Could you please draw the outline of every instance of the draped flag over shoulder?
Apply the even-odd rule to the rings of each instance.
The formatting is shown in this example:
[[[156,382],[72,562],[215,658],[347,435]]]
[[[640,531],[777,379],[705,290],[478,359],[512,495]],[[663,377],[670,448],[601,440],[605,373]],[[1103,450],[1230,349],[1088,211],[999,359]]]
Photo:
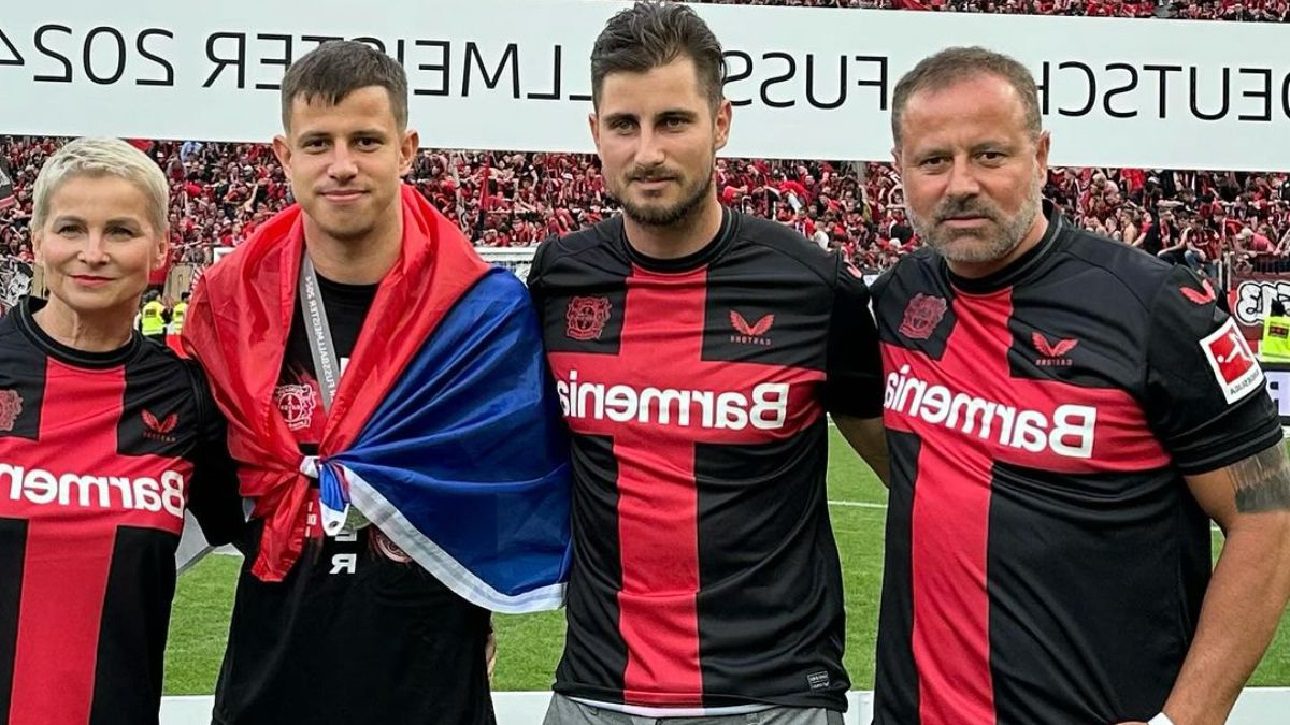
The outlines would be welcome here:
[[[255,503],[252,515],[265,523],[252,573],[263,580],[280,581],[302,553],[311,487],[300,469],[317,469],[324,487],[346,481],[353,506],[420,564],[466,600],[495,611],[522,612],[560,607],[570,559],[570,476],[567,441],[547,375],[537,317],[523,284],[510,273],[485,265],[457,228],[412,189],[402,188],[404,234],[401,258],[381,283],[330,409],[316,463],[303,457],[272,398],[293,317],[304,244],[301,209],[295,205],[269,221],[250,240],[205,273],[193,296],[184,330],[185,345],[208,373],[217,402],[229,420],[229,449],[239,464],[241,491]]]

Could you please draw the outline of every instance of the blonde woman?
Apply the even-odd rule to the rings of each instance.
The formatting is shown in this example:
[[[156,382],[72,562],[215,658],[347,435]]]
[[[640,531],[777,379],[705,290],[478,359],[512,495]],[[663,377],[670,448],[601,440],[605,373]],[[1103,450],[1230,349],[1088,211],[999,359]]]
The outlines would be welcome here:
[[[212,543],[227,543],[241,527],[241,512],[220,419],[198,372],[162,346],[145,343],[131,326],[150,273],[167,254],[167,186],[160,169],[137,149],[115,139],[83,139],[67,144],[47,161],[35,184],[32,225],[35,260],[43,269],[49,300],[25,299],[0,321],[0,711],[0,722],[66,725],[157,723],[161,692],[162,662],[175,579],[175,553],[189,505]]]

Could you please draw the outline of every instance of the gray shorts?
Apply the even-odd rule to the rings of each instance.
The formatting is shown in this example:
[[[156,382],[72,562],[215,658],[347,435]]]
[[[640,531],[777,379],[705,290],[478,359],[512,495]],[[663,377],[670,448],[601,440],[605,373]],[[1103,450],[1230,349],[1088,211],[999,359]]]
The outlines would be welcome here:
[[[587,705],[555,693],[552,697],[543,725],[843,725],[843,713],[821,708],[775,708],[746,714],[693,717],[671,717],[637,716]]]

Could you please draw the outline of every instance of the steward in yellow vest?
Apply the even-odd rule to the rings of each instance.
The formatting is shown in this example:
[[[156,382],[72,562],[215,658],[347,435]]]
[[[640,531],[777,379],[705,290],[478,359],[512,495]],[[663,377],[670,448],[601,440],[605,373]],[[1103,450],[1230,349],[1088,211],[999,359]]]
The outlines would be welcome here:
[[[189,293],[186,292],[182,294],[181,301],[173,306],[171,313],[170,327],[169,331],[171,335],[181,335],[188,305]]]
[[[164,338],[165,330],[165,320],[163,316],[165,309],[164,305],[156,298],[155,293],[152,293],[148,302],[143,306],[140,317],[140,330],[145,337],[158,338]]]
[[[1274,362],[1290,362],[1290,317],[1287,313],[1284,303],[1279,300],[1272,301],[1270,313],[1264,318],[1263,336],[1260,345],[1260,356],[1263,361]]]

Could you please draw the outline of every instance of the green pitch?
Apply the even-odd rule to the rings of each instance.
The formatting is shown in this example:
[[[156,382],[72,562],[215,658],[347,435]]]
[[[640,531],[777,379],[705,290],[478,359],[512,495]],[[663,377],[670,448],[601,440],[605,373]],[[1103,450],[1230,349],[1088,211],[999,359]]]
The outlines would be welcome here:
[[[877,614],[877,601],[882,569],[885,489],[834,431],[832,438],[829,480],[832,520],[843,562],[847,605],[847,649],[845,662],[856,690],[873,689],[873,659]],[[225,641],[234,585],[240,558],[212,555],[182,577],[177,590],[166,665],[165,694],[209,694],[213,691]],[[496,615],[494,620],[499,640],[499,655],[494,687],[497,691],[549,691],[564,637],[563,612],[550,612],[536,615]],[[1254,686],[1290,686],[1290,615],[1283,616],[1278,634],[1250,684]],[[1221,537],[1215,533],[1215,553],[1221,545]]]

